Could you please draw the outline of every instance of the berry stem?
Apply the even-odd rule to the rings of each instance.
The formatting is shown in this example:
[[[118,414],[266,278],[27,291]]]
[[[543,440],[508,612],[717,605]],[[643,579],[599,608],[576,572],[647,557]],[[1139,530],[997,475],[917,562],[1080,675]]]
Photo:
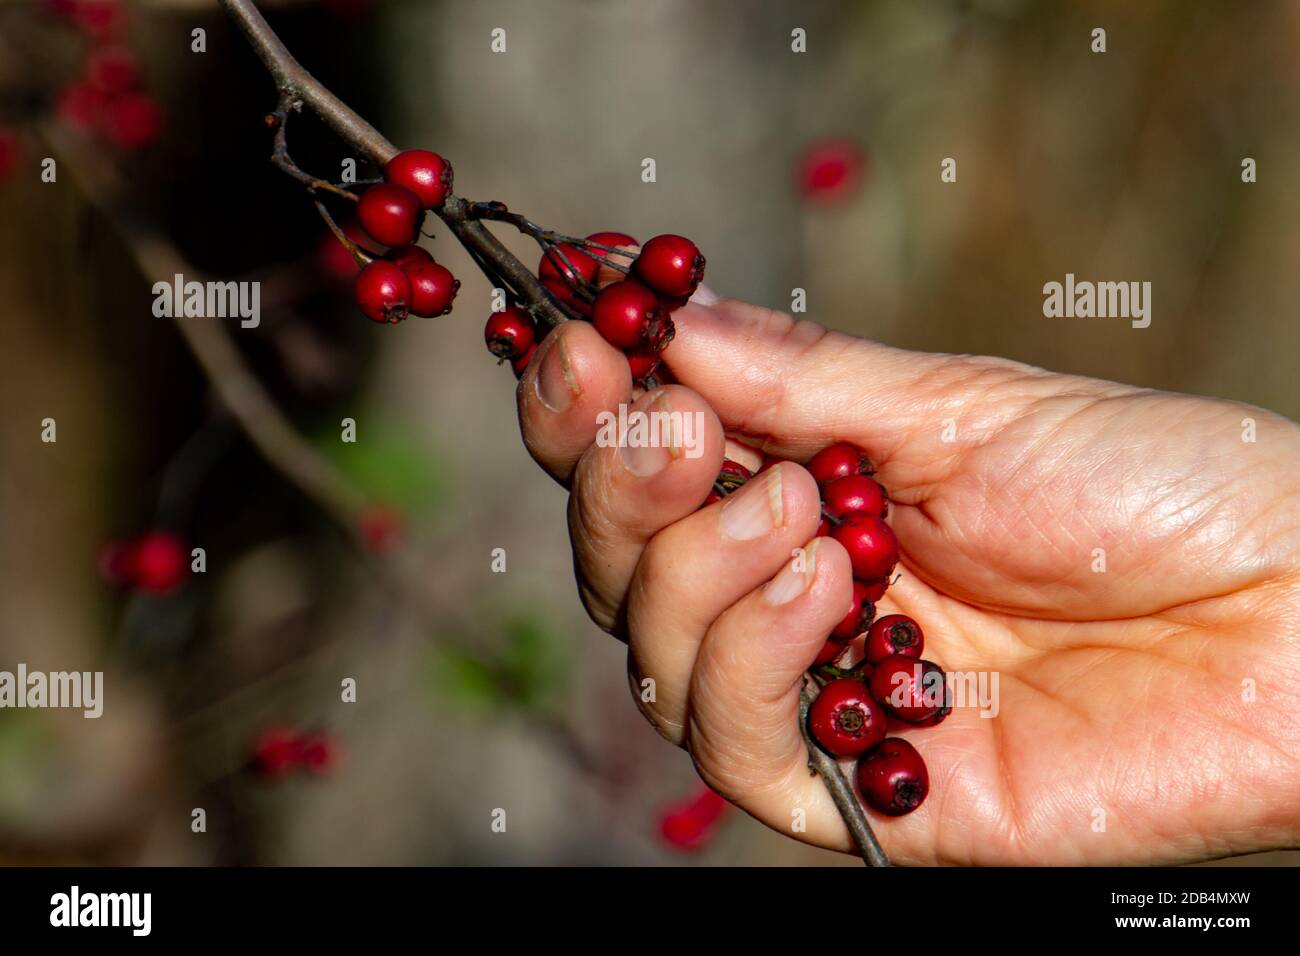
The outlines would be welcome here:
[[[808,729],[808,712],[813,700],[806,682],[800,693],[799,723],[809,754],[809,769],[821,777],[854,841],[865,864],[874,867],[887,867],[891,865],[888,857],[876,838],[861,806],[851,786],[842,772],[836,759],[825,753],[813,740]]]
[[[289,113],[300,110],[302,102],[283,92],[276,110],[267,119],[269,124],[274,130],[272,161],[276,167],[305,185],[309,192],[314,194],[318,191],[328,192],[356,203],[359,197],[350,191],[325,180],[310,175],[300,168],[290,157],[287,144],[287,125]]]

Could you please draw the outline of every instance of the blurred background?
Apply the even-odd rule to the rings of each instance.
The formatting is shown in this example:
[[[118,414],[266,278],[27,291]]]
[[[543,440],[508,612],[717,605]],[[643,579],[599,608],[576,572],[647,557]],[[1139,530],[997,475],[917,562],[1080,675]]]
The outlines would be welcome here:
[[[86,721],[75,711],[0,709],[0,862],[151,864],[833,864],[853,861],[798,845],[702,795],[688,758],[649,730],[628,696],[623,648],[586,621],[572,579],[562,492],[533,467],[516,434],[512,378],[482,348],[490,287],[439,223],[425,245],[463,281],[453,315],[379,328],[355,312],[342,261],[304,192],[269,165],[272,82],[213,0],[4,0],[0,15],[0,670],[104,670],[104,717]],[[809,319],[907,348],[996,354],[1064,371],[1253,402],[1297,418],[1300,290],[1300,5],[1293,2],[807,2],[695,0],[269,0],[261,5],[299,60],[400,146],[434,148],[454,161],[459,195],[498,200],[561,232],[687,233],[709,256],[708,283],[721,293],[788,310],[794,288],[806,289]],[[1043,318],[1043,285],[1070,272],[1081,278],[1152,282],[1153,323]],[[151,285],[172,276],[262,281],[262,323],[155,317]],[[289,144],[301,166],[334,178],[347,151],[314,119],[293,121]],[[497,233],[530,264],[538,253],[505,228]],[[957,159],[957,182],[940,183],[940,162]],[[1258,162],[1258,183],[1242,183],[1243,158]],[[1091,52],[1093,28],[1106,29],[1107,53]],[[793,30],[806,30],[806,53],[791,52]],[[205,570],[190,571],[190,549],[203,548]],[[356,442],[340,441],[343,419],[356,422]],[[656,160],[656,182],[641,179],[645,157]],[[1236,862],[1295,863],[1294,854]]]

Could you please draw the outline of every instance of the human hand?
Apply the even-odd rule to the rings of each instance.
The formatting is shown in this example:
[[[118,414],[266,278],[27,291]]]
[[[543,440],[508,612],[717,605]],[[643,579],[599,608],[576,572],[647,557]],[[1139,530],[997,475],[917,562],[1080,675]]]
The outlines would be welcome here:
[[[796,713],[801,676],[850,602],[848,557],[833,539],[814,537],[820,514],[817,485],[799,465],[783,463],[729,498],[699,511],[722,461],[726,433],[749,436],[767,453],[802,461],[832,441],[848,440],[868,450],[894,503],[891,519],[902,547],[901,578],[881,601],[880,613],[908,613],[926,628],[927,656],[949,671],[998,673],[997,716],[958,706],[942,725],[908,737],[925,757],[932,782],[930,799],[907,817],[872,822],[894,862],[1004,864],[1168,863],[1295,845],[1300,826],[1300,477],[1300,434],[1291,422],[1256,408],[1045,372],[1002,360],[905,352],[834,333],[778,313],[727,301],[681,308],[667,362],[680,382],[638,398],[634,408],[704,413],[699,455],[597,446],[597,415],[633,398],[626,361],[585,323],[568,322],[551,335],[520,384],[519,405],[525,441],[539,464],[571,488],[569,519],[582,598],[598,625],[627,640],[634,697],[660,733],[689,750],[705,782],[773,828],[817,845],[850,850],[849,836],[821,782],[810,775]],[[806,574],[790,570],[793,548],[811,554]],[[654,679],[655,701],[641,701],[642,679]],[[806,812],[807,832],[791,832],[796,809]],[[1257,441],[1242,441],[1244,418],[1254,419]]]

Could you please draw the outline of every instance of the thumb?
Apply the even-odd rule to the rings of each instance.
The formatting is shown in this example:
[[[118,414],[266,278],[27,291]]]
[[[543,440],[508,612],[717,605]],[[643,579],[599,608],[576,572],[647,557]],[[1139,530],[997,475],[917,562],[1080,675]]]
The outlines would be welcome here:
[[[960,415],[1000,377],[1010,381],[1047,373],[1000,359],[906,351],[833,331],[809,321],[795,321],[783,312],[718,297],[702,288],[689,303],[672,314],[677,333],[663,357],[678,380],[699,392],[716,411],[727,430],[767,439],[764,449],[802,459],[833,440],[870,441],[867,446],[878,461],[888,459],[917,431],[937,432],[937,423]]]

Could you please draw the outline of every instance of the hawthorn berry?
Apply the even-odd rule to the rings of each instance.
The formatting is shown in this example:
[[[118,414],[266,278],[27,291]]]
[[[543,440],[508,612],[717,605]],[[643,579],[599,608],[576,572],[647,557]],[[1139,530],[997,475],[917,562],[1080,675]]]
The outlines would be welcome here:
[[[378,183],[362,194],[357,204],[356,218],[364,230],[379,243],[388,246],[408,246],[417,240],[422,212],[419,197],[409,189],[389,183]]]
[[[422,247],[415,245],[407,245],[389,251],[387,259],[403,269],[421,263],[431,263],[435,261],[432,255]]]
[[[251,763],[252,769],[259,775],[266,778],[274,778],[283,777],[298,765],[300,758],[298,737],[291,728],[276,725],[264,729],[258,736],[253,745]]]
[[[517,379],[521,378],[531,362],[538,349],[538,344],[532,344],[523,355],[517,358],[512,361],[512,369]]]
[[[705,260],[698,248],[692,241],[679,235],[666,234],[654,237],[641,248],[634,267],[636,275],[646,286],[665,297],[689,297],[695,290],[703,275]]]
[[[88,133],[100,126],[108,98],[101,90],[86,82],[76,82],[63,88],[57,96],[55,110],[58,119],[67,127],[81,133]]]
[[[696,796],[681,804],[675,804],[665,808],[660,817],[660,832],[665,841],[676,849],[691,851],[701,849],[709,840],[716,830],[717,823],[729,806],[725,800],[707,787],[702,787]]]
[[[609,248],[603,249],[586,246],[587,254],[598,262],[598,268],[593,278],[594,283],[598,288],[623,278],[625,271],[632,267],[636,249],[640,246],[635,238],[625,233],[610,231],[592,233],[585,240]],[[608,249],[626,249],[627,253],[607,251]]]
[[[453,188],[453,169],[448,161],[434,152],[420,149],[402,151],[388,161],[384,168],[384,178],[387,183],[403,188],[414,194],[424,210],[434,209],[442,205]]]
[[[871,697],[865,684],[860,679],[840,678],[827,682],[810,706],[808,713],[809,730],[816,742],[826,751],[836,757],[855,757],[861,755],[884,739],[886,731],[886,713]]]
[[[822,449],[813,456],[808,463],[807,468],[819,485],[825,485],[838,478],[853,474],[870,475],[874,473],[874,468],[863,450],[848,442],[839,442]]]
[[[106,95],[116,95],[124,93],[138,85],[139,79],[139,68],[135,56],[127,49],[117,46],[105,46],[91,52],[86,61],[84,71],[85,81]]]
[[[130,579],[135,586],[152,593],[160,594],[172,591],[182,582],[187,568],[187,551],[180,538],[171,532],[163,531],[151,531],[140,537],[131,549],[131,570]]]
[[[887,577],[897,563],[899,556],[898,542],[890,526],[879,515],[856,511],[847,515],[831,531],[831,536],[847,549],[849,555],[854,577],[864,581]]]
[[[868,595],[870,590],[863,584],[855,580],[852,586],[852,603],[849,611],[831,632],[830,639],[834,641],[845,642],[854,640],[871,626],[875,613],[874,601]]]
[[[559,244],[546,250],[539,264],[538,275],[543,282],[558,280],[559,285],[569,287],[592,282],[599,267],[599,263],[580,248],[571,244]]]
[[[835,517],[840,517],[853,512],[867,512],[884,517],[887,512],[888,504],[883,488],[873,478],[858,474],[851,474],[833,480],[823,488],[822,497],[825,511]]]
[[[101,113],[100,122],[104,135],[115,145],[128,150],[140,149],[154,142],[162,131],[163,115],[161,108],[152,96],[139,92],[129,92],[108,99]]]
[[[622,349],[632,351],[658,346],[665,341],[671,328],[671,319],[665,315],[657,298],[651,290],[635,281],[625,280],[610,285],[598,294],[593,305],[593,323],[597,331],[611,344]]]
[[[639,383],[643,381],[657,369],[660,363],[660,353],[653,349],[645,349],[626,354],[633,381]]]
[[[924,645],[924,636],[920,625],[911,617],[901,614],[891,614],[880,618],[871,625],[864,646],[864,655],[871,664],[877,664],[889,657],[896,655],[920,659]]]
[[[308,771],[317,775],[327,775],[336,765],[338,758],[338,751],[333,739],[324,733],[313,733],[302,736],[297,742],[297,762]]]
[[[891,583],[889,577],[882,577],[882,578],[859,581],[866,589],[866,596],[873,601],[879,601],[883,596]]]
[[[423,262],[417,260],[402,268],[411,285],[410,313],[425,318],[437,317],[450,312],[460,284],[447,268],[431,260]]]
[[[816,202],[829,205],[848,198],[862,182],[866,159],[864,151],[854,142],[843,140],[829,140],[813,144],[800,159],[797,178],[799,189],[804,198]]]
[[[412,285],[405,270],[385,260],[375,259],[360,270],[354,282],[354,296],[363,313],[375,322],[386,323],[396,323],[406,318],[410,307],[412,296]]]
[[[845,644],[832,640],[828,640],[823,646],[814,659],[812,666],[819,666],[832,663],[839,659],[843,655],[847,649]]]
[[[923,759],[911,744],[901,738],[887,738],[860,759],[856,769],[858,787],[866,803],[879,812],[892,816],[900,816],[915,810],[927,798],[929,787],[928,773]]]
[[[512,361],[526,354],[536,340],[534,321],[527,312],[518,306],[509,306],[502,311],[492,313],[487,321],[485,328],[485,341],[490,352],[499,359]]]
[[[910,724],[920,723],[933,717],[946,705],[950,703],[945,674],[941,668],[933,662],[902,655],[892,655],[877,662],[870,681],[870,692],[890,714]]]

